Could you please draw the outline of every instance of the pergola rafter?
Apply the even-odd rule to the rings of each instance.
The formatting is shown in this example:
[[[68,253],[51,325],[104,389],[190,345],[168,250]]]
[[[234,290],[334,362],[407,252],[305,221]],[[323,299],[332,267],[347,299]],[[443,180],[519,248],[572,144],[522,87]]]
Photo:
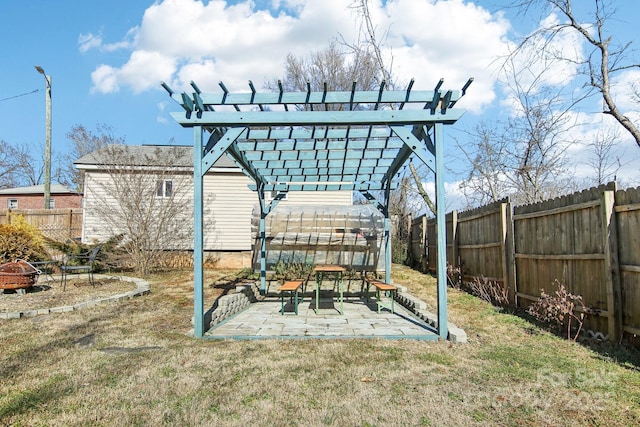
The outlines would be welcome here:
[[[170,114],[180,125],[194,129],[195,238],[194,243],[194,303],[195,335],[200,337],[204,335],[203,274],[202,270],[204,234],[203,225],[203,176],[225,152],[255,182],[249,187],[257,192],[261,208],[261,288],[266,289],[265,236],[265,218],[289,191],[347,190],[360,192],[383,213],[385,220],[385,277],[390,282],[391,258],[389,218],[389,195],[398,184],[394,179],[409,157],[416,156],[436,174],[436,205],[444,207],[443,146],[443,125],[454,124],[464,112],[453,108],[471,83],[471,78],[461,90],[441,90],[443,79],[430,91],[413,90],[414,80],[402,91],[386,90],[384,81],[377,91],[358,91],[355,81],[350,91],[329,91],[326,82],[321,91],[313,91],[307,83],[307,91],[287,92],[279,82],[277,92],[258,92],[250,80],[250,93],[231,93],[221,81],[222,93],[203,93],[195,83],[190,83],[195,92],[176,94],[165,83],[161,84],[184,111]],[[444,209],[437,209],[438,247],[438,337],[447,338],[445,228]],[[267,204],[264,192],[276,192],[276,196]],[[380,202],[373,194],[374,190],[385,195]]]

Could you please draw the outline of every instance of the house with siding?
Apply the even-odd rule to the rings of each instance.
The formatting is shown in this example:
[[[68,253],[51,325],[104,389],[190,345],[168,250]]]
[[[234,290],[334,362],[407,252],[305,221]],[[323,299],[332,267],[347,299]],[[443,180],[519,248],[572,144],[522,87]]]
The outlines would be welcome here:
[[[0,209],[21,210],[44,209],[44,185],[29,186],[5,189],[0,190]],[[50,209],[73,209],[82,207],[82,194],[72,190],[61,184],[51,184],[50,189]]]
[[[257,193],[248,187],[254,182],[227,156],[222,156],[209,171],[204,179],[205,229],[204,250],[211,255],[236,261],[230,266],[250,267],[251,263],[251,252],[254,241],[252,237],[252,215],[259,201]],[[192,230],[194,198],[193,191],[193,148],[182,146],[161,146],[144,145],[140,146],[127,146],[127,165],[150,176],[160,176],[158,167],[163,169],[162,179],[148,180],[148,185],[155,186],[154,197],[163,197],[168,192],[175,192],[174,197],[181,197],[181,210],[175,219],[184,224],[185,230]],[[107,225],[103,217],[104,206],[117,203],[110,190],[113,178],[112,169],[116,160],[109,157],[109,151],[103,148],[80,158],[75,163],[76,167],[84,173],[84,212],[82,238],[83,242],[104,241],[118,232]],[[290,191],[278,206],[304,206],[353,205],[353,195],[351,191],[320,191],[314,192]],[[166,250],[193,250],[193,232],[186,232],[184,238],[174,238]],[[150,165],[146,159],[162,159],[163,165]],[[165,173],[169,168],[173,171],[170,177]]]

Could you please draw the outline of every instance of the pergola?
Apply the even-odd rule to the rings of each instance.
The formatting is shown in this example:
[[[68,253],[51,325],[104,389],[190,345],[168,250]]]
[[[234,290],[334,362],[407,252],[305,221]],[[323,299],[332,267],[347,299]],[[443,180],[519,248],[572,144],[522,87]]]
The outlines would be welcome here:
[[[292,92],[284,91],[280,83],[278,92],[258,92],[250,80],[248,92],[232,93],[220,82],[221,93],[204,93],[192,82],[193,93],[176,93],[163,82],[163,87],[185,111],[170,114],[180,125],[194,129],[194,331],[196,338],[204,335],[203,259],[204,245],[203,212],[203,177],[216,161],[226,152],[253,182],[249,187],[257,192],[260,205],[261,289],[266,290],[265,235],[265,218],[289,191],[348,190],[360,192],[384,214],[385,280],[391,281],[391,244],[389,214],[390,192],[397,187],[396,175],[411,156],[419,159],[434,172],[436,185],[437,225],[437,289],[438,313],[437,338],[447,339],[446,253],[445,208],[444,173],[444,125],[455,123],[465,111],[453,108],[471,84],[471,78],[461,90],[442,90],[443,79],[431,90],[413,90],[413,79],[405,90],[386,90],[384,81],[375,91],[359,91],[355,81],[350,91],[331,91],[326,82],[322,91],[313,91],[308,82],[306,91]],[[275,192],[275,197],[269,201],[265,200],[265,192]]]

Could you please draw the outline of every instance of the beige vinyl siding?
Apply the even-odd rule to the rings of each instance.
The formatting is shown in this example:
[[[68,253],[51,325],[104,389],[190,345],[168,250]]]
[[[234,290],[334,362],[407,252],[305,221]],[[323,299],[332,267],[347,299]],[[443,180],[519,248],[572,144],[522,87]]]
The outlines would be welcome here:
[[[113,196],[114,191],[112,181],[108,173],[92,171],[88,171],[85,175],[83,225],[82,241],[86,243],[103,242],[111,237],[127,231],[123,225],[113,224],[107,219],[103,217],[103,212],[113,206],[113,210],[118,209],[118,202]],[[162,177],[173,181],[174,200],[182,206],[181,213],[173,220],[190,225],[185,230],[185,236],[181,239],[173,240],[171,249],[189,249],[193,247],[193,235],[192,231],[193,217],[193,179],[191,175],[182,174],[180,175],[166,176]],[[155,194],[155,187],[150,192]]]
[[[251,250],[251,217],[253,206],[258,203],[257,194],[247,187],[252,181],[242,173],[229,173],[213,172],[206,175],[203,183],[205,219],[205,239],[204,246],[205,250]]]
[[[105,188],[110,181],[108,174],[104,173],[87,172],[85,176],[84,187],[84,191],[85,197],[84,201],[83,224],[82,241],[85,243],[91,243],[95,241],[102,242],[111,237],[112,233],[111,227],[106,227],[104,222],[97,211],[98,209],[97,200],[105,200],[109,203],[114,205],[115,209],[116,203],[114,199]]]

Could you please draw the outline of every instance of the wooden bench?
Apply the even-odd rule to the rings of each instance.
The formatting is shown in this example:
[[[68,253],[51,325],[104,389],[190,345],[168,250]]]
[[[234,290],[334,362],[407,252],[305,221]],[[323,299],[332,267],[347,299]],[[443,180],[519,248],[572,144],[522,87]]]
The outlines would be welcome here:
[[[296,280],[294,281],[288,281],[283,284],[279,289],[281,296],[281,314],[284,315],[285,301],[284,303],[285,294],[289,293],[288,294],[291,300],[294,301],[295,313],[298,316],[298,305],[299,301],[298,297],[298,293],[303,284],[303,280]]]
[[[368,301],[369,293],[369,287],[372,286],[376,288],[376,301],[378,310],[378,314],[383,307],[389,309],[394,314],[394,302],[397,290],[396,286],[389,284],[377,279],[365,277],[364,276],[364,280],[367,285],[366,294]],[[383,301],[381,293],[389,293],[390,299],[390,304]]]

